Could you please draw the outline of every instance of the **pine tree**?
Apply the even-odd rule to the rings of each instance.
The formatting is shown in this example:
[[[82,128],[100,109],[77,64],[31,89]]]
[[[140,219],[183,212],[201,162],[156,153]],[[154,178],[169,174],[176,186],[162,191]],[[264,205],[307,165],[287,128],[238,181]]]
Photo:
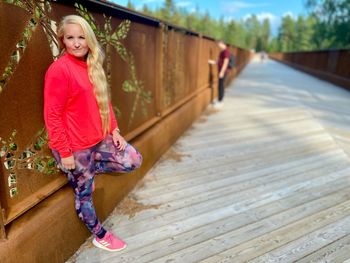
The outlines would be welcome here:
[[[131,1],[132,0],[128,0],[127,7],[128,8],[132,10],[135,10],[135,6],[134,5]]]

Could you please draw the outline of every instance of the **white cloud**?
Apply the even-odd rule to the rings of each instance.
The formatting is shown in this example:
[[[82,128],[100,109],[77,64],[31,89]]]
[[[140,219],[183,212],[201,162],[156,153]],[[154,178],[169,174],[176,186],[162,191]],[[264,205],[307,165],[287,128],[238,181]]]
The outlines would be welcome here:
[[[256,3],[250,3],[242,1],[237,1],[233,2],[223,2],[221,5],[222,12],[223,11],[227,13],[235,13],[241,10],[242,9],[254,8],[268,6],[271,4],[267,3],[260,3],[254,4]]]
[[[260,13],[256,15],[258,20],[261,22],[262,22],[266,19],[269,19],[270,23],[274,23],[274,22],[278,21],[278,17],[271,13],[265,12],[261,12],[263,13]]]

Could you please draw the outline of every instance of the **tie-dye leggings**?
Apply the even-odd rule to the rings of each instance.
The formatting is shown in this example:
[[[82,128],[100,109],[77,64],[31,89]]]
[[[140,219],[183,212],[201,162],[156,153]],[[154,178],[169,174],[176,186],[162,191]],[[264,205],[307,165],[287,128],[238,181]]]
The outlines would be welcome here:
[[[88,149],[76,151],[73,154],[75,161],[75,169],[71,171],[64,169],[61,165],[59,153],[53,149],[52,151],[54,156],[62,171],[66,173],[70,184],[74,190],[75,198],[75,206],[78,216],[93,234],[98,235],[105,231],[97,217],[92,199],[92,187],[95,175],[95,173],[116,172],[129,172],[140,167],[142,162],[142,156],[138,151],[129,144],[124,151],[119,151],[113,142],[112,136],[108,135],[103,141]]]

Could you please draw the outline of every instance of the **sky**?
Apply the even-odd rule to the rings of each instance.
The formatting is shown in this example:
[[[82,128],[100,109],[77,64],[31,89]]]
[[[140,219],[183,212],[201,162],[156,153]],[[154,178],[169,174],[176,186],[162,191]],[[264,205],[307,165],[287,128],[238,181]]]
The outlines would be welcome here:
[[[253,14],[257,15],[258,19],[262,21],[262,20],[269,17],[273,34],[276,34],[282,18],[284,15],[289,14],[295,17],[300,14],[307,14],[304,5],[305,0],[236,0],[173,0],[178,7],[184,8],[190,12],[194,11],[197,6],[202,13],[208,11],[212,17],[218,18],[223,17],[227,21],[234,19],[235,20],[243,19]],[[130,0],[135,5],[137,9],[141,9],[144,4],[153,9],[163,6],[164,0]],[[127,5],[128,0],[109,0],[115,3],[123,6]]]

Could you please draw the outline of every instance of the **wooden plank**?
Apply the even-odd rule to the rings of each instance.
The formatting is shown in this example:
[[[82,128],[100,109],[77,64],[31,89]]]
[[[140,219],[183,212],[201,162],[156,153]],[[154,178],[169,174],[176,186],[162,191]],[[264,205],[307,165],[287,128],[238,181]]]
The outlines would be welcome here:
[[[147,221],[147,219],[154,220],[154,217],[182,208],[186,208],[189,204],[197,204],[201,202],[206,202],[211,199],[219,198],[221,196],[226,196],[228,199],[230,193],[243,193],[243,191],[257,187],[265,180],[269,180],[270,185],[271,184],[280,180],[285,180],[288,176],[292,177],[298,174],[302,174],[300,169],[295,169],[285,172],[287,176],[279,177],[279,171],[269,176],[263,174],[261,178],[252,178],[245,180],[244,179],[240,181],[234,177],[228,179],[236,179],[238,182],[230,182],[227,180],[222,181],[222,186],[216,186],[212,183],[205,184],[202,186],[195,188],[188,188],[188,194],[185,196],[181,190],[172,194],[167,195],[167,200],[162,196],[151,196],[150,198],[143,201],[136,197],[139,202],[146,204],[167,204],[162,206],[156,210],[150,210],[142,215],[128,221],[133,224],[137,221]],[[324,169],[322,165],[327,165],[326,161],[322,162],[314,163],[313,166],[307,168],[303,167],[304,173],[313,171],[316,173],[320,173],[320,171],[327,173]],[[330,164],[329,169],[329,171],[333,171],[335,166]],[[307,175],[303,178],[307,181]],[[346,162],[344,167],[346,167]]]
[[[212,191],[220,191],[222,196],[227,192],[235,192],[250,188],[257,187],[265,182],[271,183],[282,180],[293,180],[293,183],[298,181],[299,176],[302,180],[307,180],[307,173],[314,170],[321,170],[323,175],[340,168],[344,168],[348,166],[348,161],[340,158],[337,155],[319,162],[308,163],[303,166],[291,166],[279,169],[267,168],[256,171],[245,173],[236,173],[229,170],[225,173],[210,177],[211,176],[196,177],[185,181],[181,181],[158,188],[154,192],[152,188],[148,192],[143,191],[142,194],[147,196],[143,200],[149,200],[153,203],[158,202],[162,203],[172,200],[195,195],[198,199],[197,193],[212,194]],[[164,194],[169,197],[164,200]],[[187,191],[189,195],[185,195]]]
[[[299,263],[320,262],[343,262],[350,257],[349,251],[350,247],[350,235],[346,235],[346,236],[339,239],[310,254],[307,256],[298,260]]]
[[[307,229],[308,232],[302,233],[300,228],[295,230],[298,232],[294,236],[294,238],[301,233],[304,235],[302,237],[287,244],[283,246],[260,257],[250,261],[250,262],[254,263],[261,262],[293,261],[298,261],[302,257],[316,250],[322,248],[326,244],[331,243],[346,235],[350,234],[350,217],[349,215],[343,218],[337,220],[337,217],[333,215],[328,215],[328,218],[336,221],[323,227],[311,233],[307,233],[312,229],[315,229],[314,226],[315,225],[319,226],[320,221],[324,218],[319,219],[318,221],[313,223],[311,228]],[[343,215],[341,211],[336,211],[336,215],[340,214]],[[307,222],[304,226],[311,226]],[[346,209],[345,204],[341,209]],[[286,237],[287,233],[283,236]]]
[[[184,197],[207,191],[213,189],[235,184],[235,188],[239,186],[238,183],[250,182],[254,179],[253,183],[256,185],[261,182],[274,178],[282,178],[286,177],[285,171],[288,174],[294,170],[302,172],[306,166],[310,169],[319,165],[323,165],[323,161],[331,163],[335,160],[342,160],[334,151],[330,153],[315,155],[294,161],[286,162],[282,162],[278,164],[264,167],[254,171],[250,171],[245,172],[232,170],[231,167],[223,170],[216,174],[205,171],[199,176],[192,177],[184,182],[183,180],[176,181],[171,184],[167,184],[168,189],[173,187],[175,190],[170,192],[159,189],[163,193],[155,195],[148,191],[153,190],[152,186],[158,186],[157,182],[151,181],[154,182],[151,186],[146,188],[148,192],[142,189],[136,192],[135,195],[139,201],[146,201],[150,200],[152,203],[169,202],[175,197],[179,196]],[[186,183],[191,187],[185,188]]]
[[[152,224],[144,220],[134,223],[132,229],[128,229],[128,235],[134,235],[146,231],[159,228],[161,226],[173,224],[176,225],[180,221],[210,213],[216,213],[215,211],[219,209],[226,209],[233,210],[238,213],[272,202],[310,188],[329,183],[335,180],[349,176],[350,172],[350,168],[346,168],[340,171],[324,176],[319,176],[320,171],[313,171],[303,175],[309,180],[304,181],[299,176],[299,181],[293,182],[293,178],[264,185],[254,188],[235,193],[231,193],[223,195],[217,198],[209,199],[203,202],[192,204],[184,208],[179,209],[163,214],[152,217]],[[119,231],[123,231],[123,227],[118,227]]]
[[[287,198],[284,202],[288,207],[283,206],[277,202],[275,202],[259,207],[254,211],[242,213],[235,215],[231,209],[231,213],[224,216],[216,216],[217,220],[210,223],[198,219],[191,222],[189,220],[179,223],[182,227],[182,231],[168,226],[134,236],[126,238],[126,241],[135,245],[132,249],[110,257],[107,255],[103,256],[103,260],[113,259],[123,262],[150,262],[169,253],[178,251],[228,232],[231,231],[241,231],[240,228],[245,228],[250,235],[255,233],[249,231],[249,224],[255,224],[254,228],[265,225],[268,221],[276,218],[276,221],[283,217],[291,220],[295,220],[322,210],[332,206],[349,198],[348,190],[344,189],[333,192],[333,194],[317,199],[312,199],[308,192],[301,193],[300,198],[296,195]],[[317,195],[320,195],[320,187],[313,192]],[[94,256],[90,254],[89,259],[93,260]],[[256,213],[261,215],[257,217],[251,213]],[[163,247],[167,249],[156,249],[155,247]],[[211,213],[212,218],[217,214]],[[294,216],[289,217],[290,213]]]
[[[148,201],[147,198],[143,199],[143,200],[139,198],[139,189],[137,192],[133,194],[139,202],[144,203],[150,203],[150,201],[153,203],[160,204],[164,204],[157,211],[162,209],[166,206],[167,200],[167,193],[164,193],[164,195],[153,196],[149,196]],[[139,220],[146,220],[147,217],[151,217],[155,214],[154,210],[145,210],[136,217],[129,219],[125,222],[132,223]],[[179,194],[184,195],[184,193],[182,190],[178,190]],[[317,163],[317,159],[312,159],[310,157],[310,162],[313,160]],[[211,175],[214,179],[216,175],[212,173]],[[277,166],[275,171],[278,171],[279,166]],[[176,193],[177,192],[172,192],[174,193],[169,193],[169,195]],[[209,176],[204,174],[203,174],[203,176]],[[302,165],[302,162],[298,164]],[[168,200],[170,201],[169,198],[168,196]],[[123,224],[123,222],[120,223]]]
[[[345,216],[350,214],[350,200],[343,203],[305,218],[274,231],[270,230],[277,226],[285,225],[294,214],[289,214],[277,219],[271,219],[262,226],[258,226],[261,230],[253,227],[255,235],[260,235],[256,238],[244,243],[236,237],[245,239],[246,232],[240,234],[244,237],[239,237],[235,231],[222,235],[166,256],[153,261],[153,263],[170,261],[175,262],[195,262],[204,259],[209,255],[216,254],[221,251],[227,250],[219,255],[227,255],[220,263],[236,261],[237,262],[244,262],[259,255],[269,251],[273,248],[278,247],[290,241],[294,238],[312,231],[337,221],[332,228],[338,229],[342,224],[346,224],[346,231],[350,226],[350,216]],[[274,260],[273,256],[267,255],[262,258],[250,262],[274,262],[268,260]],[[271,231],[267,234],[258,233],[268,229]],[[288,247],[290,251],[295,251],[293,247]],[[291,258],[290,263],[296,259]],[[237,246],[237,242],[242,244]],[[287,259],[284,257],[278,259]]]
[[[221,131],[219,136],[214,132],[209,133],[205,135],[205,142],[202,136],[190,137],[192,136],[186,136],[181,139],[182,146],[181,149],[191,148],[199,146],[211,142],[219,142],[223,140],[229,139],[234,141],[238,141],[243,139],[247,140],[256,138],[261,135],[263,140],[265,136],[269,137],[282,135],[287,134],[299,135],[306,130],[317,130],[317,128],[324,131],[324,128],[317,123],[314,122],[307,119],[304,120],[285,123],[277,123],[270,126],[270,129],[266,129],[266,127],[259,126],[252,129],[248,129],[240,130],[229,129],[225,131]]]
[[[162,175],[162,177],[173,177],[182,174],[194,174],[199,171],[231,164],[235,162],[238,163],[235,167],[240,167],[239,163],[242,162],[245,164],[250,163],[250,168],[255,167],[262,163],[264,163],[274,156],[283,155],[291,155],[305,151],[317,151],[317,149],[328,146],[330,147],[335,146],[333,141],[331,141],[326,137],[314,136],[308,139],[304,139],[303,147],[295,142],[297,141],[282,143],[284,144],[274,146],[273,144],[264,147],[262,144],[259,148],[243,148],[245,147],[238,148],[232,147],[227,149],[230,159],[227,155],[220,156],[210,155],[209,157],[205,156],[202,159],[198,160],[199,156],[188,165],[180,166],[175,169],[169,169],[169,166],[159,166],[157,173]]]
[[[226,160],[229,158],[223,157],[212,158],[201,161],[194,160],[189,168],[189,164],[183,168],[182,166],[177,167],[176,163],[167,161],[168,165],[164,167],[157,166],[157,170],[153,170],[149,172],[150,177],[156,180],[148,180],[150,187],[157,187],[161,185],[161,183],[166,184],[183,180],[185,180],[199,176],[200,177],[206,175],[223,172],[227,170],[234,172],[246,173],[253,169],[258,170],[269,167],[273,167],[279,164],[284,163],[291,162],[312,156],[325,153],[336,154],[343,153],[345,159],[346,157],[345,153],[336,145],[333,143],[326,142],[322,143],[316,143],[304,148],[298,147],[292,150],[286,151],[273,151],[267,156],[262,156],[262,153],[258,152],[249,156],[238,156],[231,160]],[[191,169],[195,163],[197,169]],[[173,173],[169,173],[169,169],[172,169]],[[139,190],[142,192],[143,188]],[[144,186],[147,187],[148,183]]]

